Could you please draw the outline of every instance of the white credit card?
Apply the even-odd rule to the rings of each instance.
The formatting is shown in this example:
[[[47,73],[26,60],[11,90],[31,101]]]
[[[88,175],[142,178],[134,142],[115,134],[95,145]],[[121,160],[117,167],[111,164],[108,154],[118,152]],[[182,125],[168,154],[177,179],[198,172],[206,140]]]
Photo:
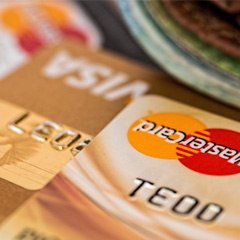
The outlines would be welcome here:
[[[95,25],[82,8],[71,0],[67,0],[57,1],[58,0],[44,1],[39,0],[29,1],[0,1],[0,53],[1,57],[0,62],[0,81],[17,68],[28,61],[32,54],[50,43],[55,43],[63,39],[73,39],[93,47],[100,47],[102,40],[102,36]]]

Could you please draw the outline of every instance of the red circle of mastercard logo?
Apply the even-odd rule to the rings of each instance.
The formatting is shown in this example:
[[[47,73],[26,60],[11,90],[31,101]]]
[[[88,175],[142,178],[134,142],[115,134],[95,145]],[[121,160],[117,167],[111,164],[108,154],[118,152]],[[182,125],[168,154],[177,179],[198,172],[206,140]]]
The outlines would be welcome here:
[[[200,121],[188,115],[175,113],[160,113],[158,114],[152,114],[138,120],[131,125],[128,131],[128,139],[131,145],[138,151],[145,155],[166,160],[178,160],[186,167],[192,170],[203,174],[214,175],[230,175],[240,173],[240,132],[223,129],[208,128]]]

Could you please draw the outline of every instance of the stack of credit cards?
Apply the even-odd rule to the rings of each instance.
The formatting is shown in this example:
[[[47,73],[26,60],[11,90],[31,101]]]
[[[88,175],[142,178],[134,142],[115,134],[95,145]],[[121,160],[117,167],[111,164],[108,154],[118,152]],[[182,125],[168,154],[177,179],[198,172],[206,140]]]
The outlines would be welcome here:
[[[186,87],[160,71],[115,54],[105,49],[101,49],[109,40],[86,2],[82,3],[68,0],[56,1],[47,1],[37,0],[33,2],[0,2],[0,50],[2,54],[0,67],[0,240],[54,240],[111,239],[195,239],[239,239],[240,219],[238,186],[240,167],[240,117],[239,110],[207,97]],[[123,10],[127,5],[148,6],[149,11],[161,13],[156,21],[162,22],[162,28],[171,30],[176,27],[163,19],[167,18],[165,3],[155,2],[124,1],[120,3]],[[181,39],[184,30],[179,30],[177,37],[187,49],[193,49],[196,45]],[[125,31],[118,22],[120,18],[116,13],[116,18],[109,25],[119,27],[119,32]],[[220,4],[220,8],[232,13],[233,6]],[[112,3],[105,3],[111,11],[117,11],[117,6]],[[212,55],[203,52],[201,57],[213,61]],[[226,65],[216,61],[216,66],[225,71]],[[168,62],[167,66],[172,66],[172,59],[163,55]],[[129,46],[135,42],[128,35]],[[132,16],[128,8],[126,16]],[[145,57],[140,50],[137,55]],[[133,52],[139,48],[136,44]],[[108,8],[100,8],[103,12]],[[145,62],[151,63],[146,57]]]
[[[133,34],[139,42],[152,58],[169,72],[181,81],[198,90],[216,98],[221,101],[240,107],[239,97],[240,93],[240,78],[238,65],[240,61],[239,24],[239,3],[236,1],[157,1],[153,0],[143,1],[131,1],[126,0],[118,2],[123,15]]]

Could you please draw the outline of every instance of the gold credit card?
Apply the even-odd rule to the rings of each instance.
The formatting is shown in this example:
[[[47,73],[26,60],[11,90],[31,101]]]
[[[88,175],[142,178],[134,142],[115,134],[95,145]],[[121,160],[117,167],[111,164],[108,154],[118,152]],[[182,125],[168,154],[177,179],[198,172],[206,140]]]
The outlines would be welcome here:
[[[20,119],[19,125],[23,124],[26,128],[25,133],[33,144],[39,144],[36,139],[32,139],[31,132],[37,124],[41,124],[42,121],[52,121],[63,124],[64,128],[71,129],[79,133],[84,136],[90,135],[94,136],[123,108],[131,101],[147,93],[155,93],[198,106],[216,112],[221,113],[235,119],[239,119],[238,111],[207,98],[184,87],[167,77],[152,69],[148,69],[138,64],[107,52],[87,49],[76,42],[62,42],[56,45],[53,45],[41,50],[33,57],[31,62],[25,65],[0,82],[0,98],[10,103],[16,104],[22,108],[13,107],[17,109],[22,109],[22,112],[13,116],[12,120],[9,116],[9,121],[15,121]],[[2,221],[6,217],[38,189],[43,182],[38,179],[39,184],[34,191],[27,187],[16,183],[20,183],[20,178],[15,182],[9,178],[6,179],[4,174],[0,175],[1,179],[0,184],[2,188],[0,213]],[[51,133],[51,137],[40,146],[51,150],[53,160],[48,159],[51,163],[58,159],[58,155],[62,153],[52,147],[51,142],[54,137],[61,131],[54,129],[54,133],[52,133],[52,127],[46,127]],[[13,168],[18,164],[23,164],[23,162],[14,161],[15,163],[7,164],[7,168]],[[57,165],[51,169],[52,176],[61,168]],[[21,119],[21,115],[29,111],[34,113],[29,115],[28,118]],[[35,118],[36,114],[43,116],[32,123],[30,118]],[[87,141],[80,144],[75,153],[90,141]],[[37,152],[45,158],[46,150]],[[45,135],[45,130],[40,130],[41,134]],[[2,152],[5,153],[7,149],[5,145]],[[1,127],[6,128],[4,121]],[[72,154],[70,147],[67,151]],[[51,168],[47,165],[47,171]],[[65,141],[69,140],[66,135]],[[64,159],[65,162],[71,158]],[[63,141],[62,137],[59,141]],[[45,163],[45,159],[41,160]],[[29,170],[29,174],[33,170]],[[38,161],[40,162],[40,155]]]
[[[160,96],[149,95],[136,100],[127,107],[94,139],[92,143],[75,156],[52,181],[12,215],[3,225],[0,231],[0,237],[7,240],[22,240],[39,238],[60,240],[101,239],[218,239],[226,240],[238,239],[240,223],[238,184],[240,169],[240,149],[239,145],[240,137],[240,123]]]
[[[52,121],[35,113],[2,100],[0,100],[0,176],[1,178],[0,183],[1,187],[0,200],[1,204],[0,211],[0,219],[2,220],[13,210],[36,191],[42,188],[46,185],[77,152],[80,146],[89,141],[89,135],[54,121]]]
[[[0,134],[1,139],[0,144],[1,148],[0,163],[0,177],[28,190],[37,190],[42,188],[62,167],[70,157],[74,155],[75,149],[71,147],[78,141],[86,138],[86,134],[77,131],[53,121],[48,120],[41,116],[1,100],[0,103],[0,113],[1,117],[0,122],[1,123]],[[71,152],[66,150],[71,148]]]

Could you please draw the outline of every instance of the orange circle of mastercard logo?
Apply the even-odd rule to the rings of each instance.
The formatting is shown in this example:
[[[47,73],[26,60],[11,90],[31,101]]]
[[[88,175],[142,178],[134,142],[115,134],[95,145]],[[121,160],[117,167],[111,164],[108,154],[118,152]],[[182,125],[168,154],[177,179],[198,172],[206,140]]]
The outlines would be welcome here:
[[[234,131],[223,129],[209,129],[200,121],[188,115],[173,113],[159,113],[149,115],[138,120],[131,125],[128,131],[128,139],[131,145],[138,151],[145,155],[166,160],[178,160],[185,166],[190,169],[200,173],[212,175],[228,175],[235,174],[240,172],[240,133]]]

